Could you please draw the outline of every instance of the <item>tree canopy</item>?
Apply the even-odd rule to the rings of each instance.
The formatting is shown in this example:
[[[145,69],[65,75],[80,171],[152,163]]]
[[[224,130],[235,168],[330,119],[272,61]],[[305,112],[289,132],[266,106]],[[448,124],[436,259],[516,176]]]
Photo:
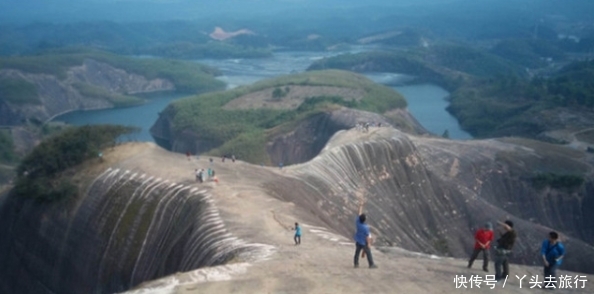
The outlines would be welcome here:
[[[14,191],[20,196],[32,198],[43,201],[52,201],[65,198],[76,197],[78,188],[68,179],[61,177],[61,173],[82,163],[91,158],[96,158],[103,148],[114,145],[119,136],[133,132],[135,128],[113,125],[95,125],[70,128],[43,141],[25,157],[17,168],[18,176]]]

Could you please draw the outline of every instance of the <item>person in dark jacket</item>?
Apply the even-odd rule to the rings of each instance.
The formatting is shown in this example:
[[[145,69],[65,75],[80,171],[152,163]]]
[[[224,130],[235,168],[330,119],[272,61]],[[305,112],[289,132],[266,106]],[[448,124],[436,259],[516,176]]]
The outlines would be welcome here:
[[[495,279],[499,281],[500,280],[506,278],[509,274],[509,263],[508,259],[511,254],[515,241],[517,237],[517,234],[513,227],[514,225],[512,221],[508,220],[504,222],[497,222],[503,228],[504,232],[501,237],[497,241],[497,245],[495,249]]]
[[[550,289],[554,289],[557,287],[556,278],[556,270],[561,264],[563,258],[565,254],[565,250],[563,244],[559,240],[558,233],[553,231],[549,233],[549,237],[543,241],[541,248],[541,254],[543,259],[544,269],[544,275],[545,279],[544,288]]]

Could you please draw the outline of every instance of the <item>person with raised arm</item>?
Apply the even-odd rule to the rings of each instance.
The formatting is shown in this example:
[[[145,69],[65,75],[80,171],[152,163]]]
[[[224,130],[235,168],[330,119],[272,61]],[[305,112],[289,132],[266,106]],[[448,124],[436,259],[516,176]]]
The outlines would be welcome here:
[[[366,214],[362,213],[363,209],[364,201],[361,200],[359,207],[358,214],[355,224],[356,224],[356,232],[354,238],[356,245],[356,249],[354,257],[354,267],[357,268],[359,267],[359,255],[362,250],[365,251],[368,263],[370,268],[377,268],[373,260],[370,248],[370,231],[369,226],[365,223],[366,219]]]

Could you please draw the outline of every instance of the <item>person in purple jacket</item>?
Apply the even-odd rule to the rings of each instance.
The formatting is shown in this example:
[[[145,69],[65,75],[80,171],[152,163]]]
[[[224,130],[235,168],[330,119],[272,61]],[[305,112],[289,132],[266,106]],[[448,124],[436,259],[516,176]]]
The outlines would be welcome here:
[[[358,215],[355,222],[356,224],[356,232],[354,238],[356,245],[356,249],[354,257],[354,267],[357,268],[359,267],[359,256],[362,250],[364,250],[369,264],[369,268],[378,268],[374,263],[370,248],[370,231],[369,226],[365,223],[366,219],[366,215],[362,213],[363,205],[362,201],[359,207]]]

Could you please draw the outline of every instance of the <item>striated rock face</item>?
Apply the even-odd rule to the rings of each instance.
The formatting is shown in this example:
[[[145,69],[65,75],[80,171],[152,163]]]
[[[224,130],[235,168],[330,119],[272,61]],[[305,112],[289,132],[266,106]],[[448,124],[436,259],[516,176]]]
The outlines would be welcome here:
[[[74,205],[62,204],[52,206],[12,197],[4,200],[0,209],[0,233],[3,237],[0,243],[0,263],[4,266],[0,270],[0,293],[112,293],[128,289],[143,282],[181,271],[185,271],[224,263],[231,259],[258,251],[261,247],[243,242],[228,233],[210,199],[210,194],[192,187],[133,172],[108,169],[94,180],[83,199]]]
[[[264,185],[272,195],[315,212],[326,225],[346,236],[352,236],[358,199],[366,199],[365,208],[373,233],[382,245],[393,245],[420,252],[466,258],[471,251],[474,230],[486,222],[509,219],[515,222],[519,236],[511,262],[541,265],[539,254],[540,244],[550,230],[558,230],[564,236],[563,240],[574,258],[565,258],[564,269],[593,273],[594,249],[594,226],[594,186],[591,163],[586,163],[583,153],[551,153],[556,146],[538,143],[532,148],[517,143],[494,140],[461,142],[434,138],[413,137],[390,128],[374,129],[369,135],[353,135],[354,130],[341,132],[329,142],[320,155],[305,164],[292,167],[292,177],[268,182]],[[532,186],[530,179],[534,172],[547,170],[585,175],[586,183],[572,191],[544,189],[539,191]]]
[[[42,122],[47,121],[60,114],[76,110],[80,110],[110,108],[114,106],[111,101],[81,95],[73,85],[80,82],[100,87],[112,92],[123,94],[133,94],[160,91],[175,90],[174,85],[169,81],[161,79],[148,80],[142,76],[131,74],[107,64],[87,59],[82,66],[71,68],[67,74],[67,78],[63,80],[53,75],[26,73],[18,70],[4,69],[0,70],[0,77],[4,77],[24,80],[35,85],[39,94],[40,104],[29,104],[15,105],[5,102],[0,102],[0,125],[20,125],[26,119],[35,119]]]
[[[386,246],[395,246],[414,251],[467,259],[472,247],[474,230],[486,222],[509,219],[514,222],[519,236],[510,262],[540,266],[539,246],[550,230],[559,230],[568,252],[563,264],[563,270],[593,273],[594,251],[594,182],[591,155],[561,146],[514,138],[492,140],[460,141],[410,135],[389,127],[373,128],[367,133],[352,129],[336,133],[316,157],[307,162],[279,169],[256,166],[240,162],[214,164],[222,183],[201,184],[211,192],[191,187],[194,166],[209,166],[208,158],[187,160],[184,155],[169,153],[155,146],[132,148],[126,154],[115,151],[105,157],[135,171],[109,170],[91,178],[85,189],[86,193],[78,202],[49,205],[12,197],[0,198],[0,286],[0,293],[113,293],[170,274],[247,258],[259,258],[264,246],[248,242],[274,242],[264,236],[271,231],[286,237],[282,219],[298,219],[352,240],[358,201],[365,200],[365,211],[379,250],[391,251]],[[536,171],[583,175],[585,183],[572,189],[533,188],[531,178]],[[210,193],[217,196],[224,221],[211,202]],[[147,169],[157,172],[171,180],[152,177],[139,171]],[[270,197],[275,197],[295,205],[272,206]],[[241,241],[226,231],[226,225],[236,234],[249,241]],[[93,164],[88,168],[78,174],[92,173]]]
[[[345,108],[342,108],[332,112],[319,114],[301,122],[293,131],[272,137],[267,147],[267,150],[272,162],[282,162],[286,165],[296,163],[303,163],[315,157],[323,148],[331,137],[338,131],[353,128],[359,123],[380,123],[384,126],[390,126],[389,122],[384,116],[374,113]],[[423,128],[413,120],[409,120],[408,124],[417,126],[416,131],[422,132]],[[405,120],[410,119],[403,116]]]

